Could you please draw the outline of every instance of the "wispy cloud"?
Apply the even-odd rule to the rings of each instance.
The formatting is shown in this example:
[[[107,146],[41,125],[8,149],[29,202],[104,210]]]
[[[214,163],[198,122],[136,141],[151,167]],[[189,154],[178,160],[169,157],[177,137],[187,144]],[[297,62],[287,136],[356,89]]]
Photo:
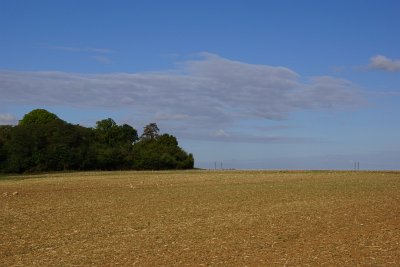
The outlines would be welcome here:
[[[159,121],[168,120],[172,120],[176,121],[189,119],[189,117],[188,115],[180,114],[168,114],[160,112],[157,112],[154,117],[154,120]]]
[[[400,71],[400,59],[391,59],[385,56],[381,55],[377,55],[370,58],[370,62],[367,68],[381,70],[387,71],[394,72]]]
[[[106,48],[83,47],[61,46],[51,45],[48,45],[47,48],[54,50],[58,50],[67,52],[78,53],[85,53],[90,59],[103,64],[109,64],[113,62],[109,56],[110,54],[115,52],[114,50]]]
[[[308,79],[288,68],[263,65],[256,65],[230,60],[211,54],[203,54],[201,59],[183,62],[178,69],[152,73],[128,73],[86,74],[46,71],[30,72],[8,71],[0,71],[0,105],[9,105],[24,104],[41,106],[46,105],[56,105],[79,108],[127,108],[138,114],[145,114],[157,120],[168,120],[194,131],[204,128],[210,128],[216,131],[240,121],[250,119],[283,120],[292,112],[307,110],[336,110],[357,107],[363,104],[364,100],[357,86],[346,80],[330,77],[315,77]]]
[[[96,61],[104,64],[108,64],[112,63],[112,60],[108,57],[104,56],[100,56],[96,55],[97,56],[93,56],[90,58]]]
[[[250,143],[298,143],[305,144],[320,143],[325,141],[316,138],[308,137],[301,137],[285,136],[277,134],[273,135],[267,133],[259,134],[255,134],[236,132],[228,132],[222,129],[219,129],[213,132],[208,131],[208,133],[204,132],[186,132],[185,134],[179,133],[187,139],[199,140],[204,140],[218,142]]]
[[[102,48],[84,47],[78,47],[64,46],[60,46],[50,45],[48,46],[50,49],[66,51],[71,52],[83,52],[102,53],[113,53],[114,51],[114,50],[106,48]]]
[[[369,95],[376,97],[399,97],[400,95],[400,90],[396,91],[387,91],[381,90],[383,91],[369,91],[368,94]]]
[[[8,113],[4,114],[0,114],[0,125],[12,125],[17,124],[18,121],[16,117],[10,114],[6,114]]]

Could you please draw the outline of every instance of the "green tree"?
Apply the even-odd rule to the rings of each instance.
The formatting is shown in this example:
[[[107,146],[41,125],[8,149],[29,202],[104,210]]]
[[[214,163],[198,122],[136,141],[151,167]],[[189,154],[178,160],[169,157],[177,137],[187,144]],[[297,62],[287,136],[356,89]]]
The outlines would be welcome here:
[[[120,126],[119,133],[120,133],[119,138],[119,140],[122,140],[127,143],[132,144],[137,141],[138,141],[138,134],[136,129],[135,129],[131,126],[127,124],[122,124],[124,125]]]
[[[42,124],[46,124],[50,122],[55,121],[61,120],[54,114],[44,109],[36,109],[24,115],[23,119],[19,121],[19,125],[23,125]]]
[[[115,121],[110,118],[96,122],[95,133],[96,138],[98,142],[112,146],[119,144],[134,144],[132,143],[138,140],[137,132],[132,126],[125,124],[119,127],[115,122]]]
[[[8,153],[6,148],[6,144],[9,142],[12,129],[13,126],[8,125],[0,126],[0,172],[2,172],[3,171],[5,166],[4,166],[6,161],[8,157]]]
[[[11,172],[15,173],[72,170],[86,170],[101,169],[105,170],[128,169],[182,169],[193,168],[193,156],[187,153],[180,148],[175,137],[167,134],[160,135],[157,125],[153,123],[146,126],[140,141],[137,132],[133,127],[127,124],[118,125],[110,118],[96,122],[96,128],[89,128],[68,123],[60,119],[54,114],[42,109],[36,109],[25,115],[17,126],[0,126],[0,172]]]
[[[14,126],[10,134],[10,139],[6,142],[5,147],[7,153],[7,157],[4,168],[3,168],[5,172],[17,173],[21,173],[31,168],[34,164],[34,159],[33,155],[35,148],[34,136],[36,135],[36,131],[32,127],[26,126]]]
[[[93,165],[93,161],[88,164],[90,143],[94,138],[91,135],[92,130],[78,125],[69,124],[59,119],[50,120],[45,123],[29,123],[15,126],[11,128],[8,139],[4,145],[3,150],[7,152],[7,157],[3,164],[2,171],[11,172],[26,172],[49,171],[90,169]]]
[[[194,162],[192,154],[188,154],[178,146],[178,142],[174,136],[167,134],[163,134],[157,138],[151,139],[152,138],[142,139],[134,145],[133,152],[134,150],[134,168],[144,170],[179,169],[189,169],[193,168]]]
[[[96,153],[97,165],[98,168],[107,170],[122,169],[127,169],[132,168],[133,161],[132,158],[132,146],[134,142],[138,140],[137,131],[132,127],[126,124],[119,126],[110,118],[96,122],[95,135],[95,144],[94,148]]]

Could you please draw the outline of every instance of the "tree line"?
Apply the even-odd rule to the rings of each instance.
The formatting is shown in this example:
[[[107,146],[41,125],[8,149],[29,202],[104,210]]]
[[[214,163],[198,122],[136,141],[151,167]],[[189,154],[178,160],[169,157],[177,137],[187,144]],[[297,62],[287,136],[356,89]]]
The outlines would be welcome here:
[[[96,122],[96,126],[92,128],[68,123],[54,114],[42,109],[36,109],[26,114],[16,126],[6,125],[0,126],[0,172],[7,173],[41,172],[56,171],[83,170],[153,170],[176,169],[191,169],[194,165],[193,155],[187,153],[179,147],[177,139],[173,136],[168,134],[161,134],[156,124],[152,123],[144,127],[143,133],[139,138],[137,130],[128,124],[118,125],[110,118],[102,120]]]

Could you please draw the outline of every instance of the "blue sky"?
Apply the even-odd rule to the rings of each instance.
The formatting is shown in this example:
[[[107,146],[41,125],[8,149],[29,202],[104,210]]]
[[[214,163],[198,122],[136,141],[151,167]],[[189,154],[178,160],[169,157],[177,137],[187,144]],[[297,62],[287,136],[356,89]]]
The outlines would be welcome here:
[[[2,0],[0,6],[0,124],[15,124],[26,113],[35,108],[45,108],[67,121],[93,127],[96,121],[110,117],[118,123],[128,123],[140,131],[148,122],[156,122],[162,131],[175,135],[184,149],[194,154],[197,167],[213,168],[215,161],[227,168],[262,169],[351,169],[354,161],[360,161],[360,167],[366,169],[400,169],[400,36],[400,1],[128,1],[28,1]]]

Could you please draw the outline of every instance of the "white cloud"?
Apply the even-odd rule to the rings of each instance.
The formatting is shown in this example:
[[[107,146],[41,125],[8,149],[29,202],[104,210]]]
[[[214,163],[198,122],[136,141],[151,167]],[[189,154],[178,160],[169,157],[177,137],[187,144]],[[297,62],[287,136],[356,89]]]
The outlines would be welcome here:
[[[382,55],[377,55],[370,58],[370,63],[368,66],[369,68],[393,72],[400,71],[400,60],[391,59],[386,57]]]
[[[0,125],[13,125],[17,124],[17,120],[18,121],[16,117],[10,114],[0,114]]]
[[[212,136],[219,137],[229,137],[229,136],[224,130],[220,129],[216,131]]]
[[[256,119],[280,120],[286,118],[290,113],[303,110],[339,109],[356,107],[362,105],[364,100],[357,87],[349,81],[331,77],[316,77],[308,79],[287,68],[262,65],[256,65],[230,60],[211,54],[203,54],[201,59],[182,63],[178,69],[154,73],[129,73],[83,74],[49,71],[26,72],[12,71],[0,71],[0,106],[14,105],[57,106],[80,108],[113,108],[117,110],[124,108],[130,109],[134,114],[147,114],[148,117],[163,121],[167,120],[178,128],[187,129],[186,132],[201,132],[203,128],[218,130],[241,120]]]

